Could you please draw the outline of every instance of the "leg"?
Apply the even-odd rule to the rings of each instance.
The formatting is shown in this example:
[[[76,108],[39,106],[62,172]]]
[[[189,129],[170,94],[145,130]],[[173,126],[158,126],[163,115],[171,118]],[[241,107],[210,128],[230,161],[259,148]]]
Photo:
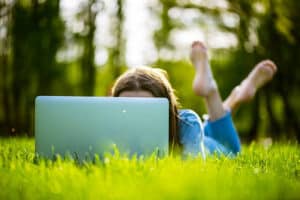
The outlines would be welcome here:
[[[193,89],[196,95],[204,97],[209,116],[212,121],[220,118],[225,115],[226,112],[223,106],[222,100],[219,93],[217,86],[212,74],[208,60],[207,50],[203,43],[197,41],[192,44],[191,54],[190,57],[193,64],[196,70],[196,72],[193,84]]]
[[[214,153],[215,152],[219,154],[223,154],[227,155],[231,154],[235,155],[239,152],[241,151],[241,146],[239,136],[232,120],[231,113],[227,112],[223,117],[214,121],[205,121],[204,124],[204,135],[205,133],[204,142],[206,149],[208,149],[210,153]]]
[[[245,79],[244,79],[240,85],[234,88],[229,96],[224,102],[223,104],[225,108],[229,109],[233,112],[238,108],[241,103],[249,102],[255,95],[258,89],[265,85],[268,82],[272,79],[277,70],[276,66],[272,61],[268,60],[264,60],[257,64],[254,68]]]
[[[236,154],[240,151],[240,142],[239,137],[233,124],[230,112],[226,112],[215,81],[212,74],[208,60],[207,51],[205,47],[202,43],[197,41],[192,44],[191,56],[191,60],[196,70],[196,72],[193,84],[193,89],[196,95],[204,97],[210,120],[205,122],[204,127],[204,131],[205,135],[204,140],[205,145],[209,150],[211,152],[215,152],[227,154],[231,153]]]

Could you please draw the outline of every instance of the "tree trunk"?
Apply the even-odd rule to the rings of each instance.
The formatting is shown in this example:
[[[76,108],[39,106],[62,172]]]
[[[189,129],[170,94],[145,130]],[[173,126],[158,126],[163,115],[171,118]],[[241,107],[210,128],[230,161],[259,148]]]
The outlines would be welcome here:
[[[250,141],[257,139],[258,135],[258,129],[260,124],[259,107],[260,101],[260,97],[258,93],[254,99],[254,101],[252,113],[252,122],[251,126],[247,135],[249,136],[248,139]]]
[[[276,118],[275,117],[272,107],[272,102],[273,100],[271,94],[270,88],[265,88],[265,93],[266,101],[265,103],[269,121],[268,128],[270,132],[272,137],[277,140],[280,139],[280,135],[282,132],[281,128]]]
[[[281,91],[282,94],[281,94],[283,102],[284,108],[285,117],[284,122],[284,126],[286,129],[284,132],[285,134],[290,136],[289,138],[296,136],[298,142],[300,142],[300,132],[298,119],[294,113],[292,107],[289,102],[288,98],[288,94],[286,94],[282,89]]]
[[[88,32],[87,36],[83,36],[84,50],[81,62],[82,76],[82,91],[83,95],[87,96],[91,96],[94,94],[94,90],[96,79],[96,73],[95,64],[94,62],[95,56],[94,37],[96,28],[95,21],[97,13],[97,11],[92,10],[92,6],[94,5],[95,1],[96,0],[91,0],[88,2],[87,9],[87,14],[86,23],[88,27],[89,32]]]
[[[116,36],[116,45],[114,49],[112,54],[113,56],[113,66],[112,64],[113,72],[113,78],[117,78],[121,73],[121,67],[123,62],[122,55],[122,50],[124,49],[122,33],[123,31],[123,23],[124,19],[123,10],[123,4],[122,0],[117,0],[117,7],[118,5],[117,13],[116,15],[117,19]]]
[[[2,83],[0,84],[2,87],[1,86],[2,92],[2,109],[4,118],[3,120],[4,124],[2,128],[3,130],[3,135],[4,135],[8,136],[11,131],[11,115],[9,99],[10,93],[9,95],[8,80],[8,67],[7,54],[2,54],[0,57],[1,68],[2,70],[0,74],[1,74],[1,79]]]

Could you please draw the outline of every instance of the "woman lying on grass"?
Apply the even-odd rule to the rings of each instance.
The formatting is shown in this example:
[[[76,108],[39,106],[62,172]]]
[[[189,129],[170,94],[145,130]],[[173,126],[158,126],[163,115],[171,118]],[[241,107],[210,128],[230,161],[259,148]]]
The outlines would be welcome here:
[[[172,87],[167,78],[167,73],[160,69],[145,67],[130,69],[118,78],[112,90],[112,95],[116,97],[164,97],[169,99],[169,141],[171,152],[175,149],[181,149],[184,156],[190,154],[194,155],[201,154],[205,159],[205,152],[229,155],[236,155],[241,149],[239,137],[232,120],[232,115],[239,105],[252,99],[259,88],[260,88],[272,79],[277,69],[275,64],[271,61],[267,60],[261,62],[257,64],[247,77],[243,80],[241,84],[235,87],[227,98],[223,103],[220,96],[217,85],[210,68],[207,54],[207,50],[203,43],[197,41],[192,44],[190,58],[196,72],[193,83],[193,90],[195,94],[204,98],[209,117],[203,124],[197,114],[191,110],[178,110],[178,103]]]

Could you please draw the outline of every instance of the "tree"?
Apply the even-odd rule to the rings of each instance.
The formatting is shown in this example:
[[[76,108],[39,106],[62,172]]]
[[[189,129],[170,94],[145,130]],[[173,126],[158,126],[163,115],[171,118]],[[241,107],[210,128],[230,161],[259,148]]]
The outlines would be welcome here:
[[[96,0],[89,0],[81,5],[81,10],[78,14],[78,18],[83,21],[84,25],[84,30],[76,36],[80,42],[82,46],[83,51],[82,55],[80,59],[81,73],[81,78],[82,94],[87,96],[91,96],[94,94],[94,90],[96,79],[96,68],[94,60],[95,60],[95,47],[94,42],[95,36],[96,26],[95,22],[97,14],[99,11],[96,5]]]
[[[63,24],[59,15],[59,0],[41,2],[36,0],[30,2],[24,1],[17,1],[11,5],[10,18],[8,23],[10,24],[8,32],[11,39],[7,45],[9,49],[8,61],[3,60],[4,64],[2,68],[4,75],[5,84],[3,85],[4,91],[3,109],[6,110],[5,131],[10,130],[17,134],[24,134],[33,135],[33,109],[35,96],[45,94],[49,95],[54,93],[53,82],[58,79],[62,73],[62,69],[58,68],[55,57],[57,51],[60,46],[63,39]]]
[[[113,29],[111,33],[114,36],[115,40],[115,45],[111,48],[109,49],[109,53],[108,64],[111,69],[113,79],[117,78],[121,73],[122,72],[122,68],[125,64],[125,60],[124,57],[125,53],[125,49],[124,45],[125,41],[123,34],[124,16],[124,9],[123,0],[116,0],[117,8],[115,12],[114,21],[112,21],[113,25]]]
[[[300,5],[298,1],[292,0],[287,3],[279,0],[250,1],[236,0],[228,0],[226,7],[210,6],[208,2],[195,3],[188,1],[161,0],[162,9],[160,14],[162,27],[157,31],[155,39],[158,49],[164,47],[170,47],[173,45],[168,44],[170,31],[175,28],[188,28],[188,25],[183,24],[179,24],[171,20],[168,14],[171,9],[175,8],[185,10],[193,9],[198,11],[213,19],[220,30],[234,34],[238,42],[235,48],[223,50],[215,50],[212,62],[213,67],[217,80],[221,80],[220,89],[224,97],[228,95],[231,89],[242,80],[256,63],[263,59],[269,58],[275,61],[279,68],[277,75],[272,83],[262,89],[256,96],[250,106],[245,106],[246,109],[238,113],[236,119],[237,125],[244,124],[242,128],[238,128],[250,141],[259,137],[259,132],[267,132],[266,136],[271,136],[274,138],[280,138],[285,137],[292,138],[296,136],[300,142],[299,118],[297,114],[300,110],[297,101],[299,98],[299,76],[295,72],[300,63],[299,52],[299,26],[300,16],[298,11]],[[232,15],[238,19],[238,23],[234,26],[226,24],[224,21],[227,15]],[[206,20],[199,20],[201,27]],[[178,70],[170,67],[169,66],[168,71]],[[173,77],[173,79],[179,79],[182,77]],[[178,84],[174,87],[180,87]],[[248,124],[245,125],[246,120]]]
[[[8,3],[4,1],[0,1],[0,27],[2,30],[6,30],[6,34],[5,34],[1,37],[0,38],[0,103],[1,101],[0,109],[2,106],[0,117],[0,130],[3,129],[4,136],[5,135],[7,135],[11,130],[10,131],[12,121],[11,114],[11,107],[10,103],[11,103],[9,95],[10,87],[10,77],[9,79],[10,70],[9,66],[10,60],[9,56],[10,48],[10,39],[11,41],[10,32],[10,25],[9,23],[11,19],[11,12],[13,5]]]

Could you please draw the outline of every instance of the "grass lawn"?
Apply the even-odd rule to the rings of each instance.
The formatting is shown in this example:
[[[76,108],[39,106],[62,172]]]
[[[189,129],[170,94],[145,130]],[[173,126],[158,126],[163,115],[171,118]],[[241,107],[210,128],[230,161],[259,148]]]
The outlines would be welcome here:
[[[146,159],[138,158],[129,159],[120,155],[108,156],[103,162],[76,164],[71,160],[66,161],[58,160],[54,162],[43,160],[34,163],[34,139],[0,139],[0,199],[130,199],[220,199],[300,199],[300,146],[295,144],[276,144],[266,148],[259,144],[253,144],[249,146],[244,146],[242,154],[235,159],[211,157],[204,161],[200,158],[183,160],[179,157],[159,159],[152,157]]]

